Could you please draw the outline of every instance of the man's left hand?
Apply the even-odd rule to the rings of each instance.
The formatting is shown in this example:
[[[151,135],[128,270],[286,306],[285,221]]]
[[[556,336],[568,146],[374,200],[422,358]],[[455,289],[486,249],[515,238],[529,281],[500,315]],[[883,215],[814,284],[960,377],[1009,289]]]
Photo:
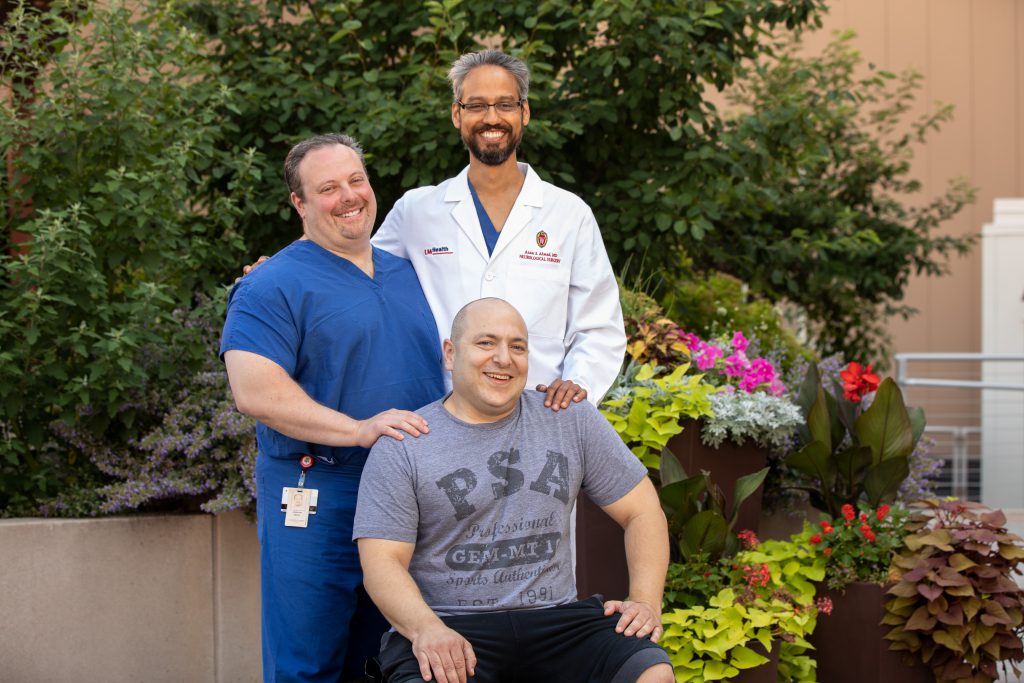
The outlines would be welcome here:
[[[559,378],[549,385],[539,384],[535,390],[546,393],[545,406],[556,412],[563,408],[567,408],[573,403],[577,403],[587,398],[587,390],[573,381]]]
[[[629,637],[635,636],[639,638],[650,637],[651,642],[658,642],[663,633],[663,628],[661,622],[661,612],[645,602],[636,602],[611,600],[604,603],[604,616],[609,616],[617,612],[622,614],[615,628],[616,632]]]

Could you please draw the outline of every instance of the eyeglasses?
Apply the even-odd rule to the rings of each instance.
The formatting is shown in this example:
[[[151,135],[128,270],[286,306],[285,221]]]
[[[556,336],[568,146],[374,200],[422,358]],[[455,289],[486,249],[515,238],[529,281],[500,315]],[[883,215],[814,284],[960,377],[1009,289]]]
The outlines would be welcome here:
[[[464,103],[460,101],[456,101],[462,110],[470,114],[477,115],[486,113],[489,108],[494,107],[499,114],[511,114],[522,109],[525,100],[521,99],[514,101],[503,101],[491,104],[480,102]]]

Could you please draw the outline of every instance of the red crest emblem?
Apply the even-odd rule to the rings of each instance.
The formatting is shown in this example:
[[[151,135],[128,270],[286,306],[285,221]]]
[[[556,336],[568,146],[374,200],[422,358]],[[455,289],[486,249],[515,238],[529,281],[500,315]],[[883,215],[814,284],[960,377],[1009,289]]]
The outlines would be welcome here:
[[[548,236],[545,231],[541,230],[536,235],[536,242],[538,247],[544,248],[548,242]]]

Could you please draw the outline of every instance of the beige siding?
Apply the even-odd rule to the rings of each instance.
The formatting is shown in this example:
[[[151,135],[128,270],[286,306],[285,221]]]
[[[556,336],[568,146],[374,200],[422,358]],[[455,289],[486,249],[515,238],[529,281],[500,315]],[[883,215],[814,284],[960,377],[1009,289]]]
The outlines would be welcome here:
[[[808,41],[810,50],[820,46],[834,30],[852,28],[858,35],[854,42],[867,61],[894,72],[914,67],[926,78],[915,111],[919,113],[936,101],[955,105],[954,120],[916,149],[913,173],[925,186],[915,202],[924,202],[942,192],[951,178],[965,176],[978,188],[977,201],[941,229],[945,234],[977,233],[982,225],[992,220],[992,201],[997,197],[1024,197],[1020,162],[1024,151],[1024,123],[1020,115],[1024,94],[1024,53],[1018,43],[1024,32],[1024,4],[1016,0],[834,0],[823,31]],[[966,257],[954,259],[949,277],[914,280],[908,292],[907,301],[922,313],[908,321],[892,321],[895,351],[980,351],[980,250]]]

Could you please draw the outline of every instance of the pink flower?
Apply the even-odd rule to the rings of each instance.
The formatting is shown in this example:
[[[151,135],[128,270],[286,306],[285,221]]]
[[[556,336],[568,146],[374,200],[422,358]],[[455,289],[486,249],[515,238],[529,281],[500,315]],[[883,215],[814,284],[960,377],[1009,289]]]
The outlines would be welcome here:
[[[693,350],[696,364],[699,370],[704,371],[708,370],[714,367],[719,359],[724,355],[723,351],[717,347],[699,341],[694,345]]]
[[[757,358],[751,362],[740,383],[740,388],[750,393],[762,384],[771,383],[775,378],[776,374],[775,369],[771,362],[763,358]]]
[[[831,614],[834,606],[830,598],[826,597],[819,597],[814,601],[819,612],[826,615],[826,616]]]
[[[732,345],[735,351],[742,352],[747,349],[749,342],[745,337],[741,331],[736,331],[732,339]]]
[[[750,364],[745,354],[741,351],[737,351],[729,356],[725,359],[725,365],[724,374],[730,377],[742,377],[745,373]]]
[[[772,381],[768,389],[768,393],[774,396],[780,396],[784,394],[787,389],[785,385],[777,378]]]

